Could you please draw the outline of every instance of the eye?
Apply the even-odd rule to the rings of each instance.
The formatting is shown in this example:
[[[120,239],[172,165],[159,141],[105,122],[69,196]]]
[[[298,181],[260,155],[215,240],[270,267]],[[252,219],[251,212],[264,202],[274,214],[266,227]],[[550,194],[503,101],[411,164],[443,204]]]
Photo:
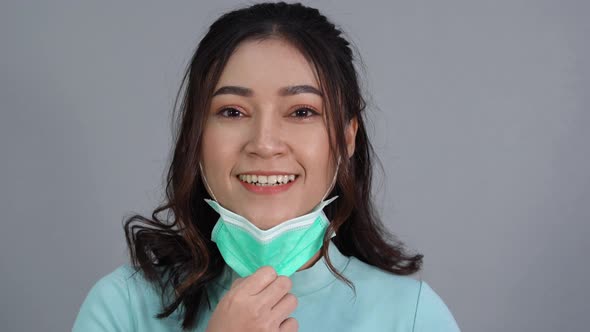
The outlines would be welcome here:
[[[319,114],[318,112],[313,109],[309,107],[300,107],[294,111],[291,115],[293,117],[303,119],[309,118]]]
[[[237,109],[232,107],[227,107],[218,112],[217,115],[228,118],[236,118],[243,117],[243,113]]]

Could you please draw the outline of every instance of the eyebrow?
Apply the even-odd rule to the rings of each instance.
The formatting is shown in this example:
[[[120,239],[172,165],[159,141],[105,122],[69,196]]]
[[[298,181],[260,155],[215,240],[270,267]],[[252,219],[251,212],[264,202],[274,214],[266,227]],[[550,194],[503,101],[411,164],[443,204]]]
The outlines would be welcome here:
[[[312,93],[323,97],[322,92],[312,86],[308,85],[297,85],[293,86],[289,86],[279,89],[278,94],[281,96],[290,96],[303,93]],[[213,95],[213,97],[224,94],[232,94],[245,97],[250,97],[254,95],[254,91],[246,87],[236,86],[223,86],[216,91]]]

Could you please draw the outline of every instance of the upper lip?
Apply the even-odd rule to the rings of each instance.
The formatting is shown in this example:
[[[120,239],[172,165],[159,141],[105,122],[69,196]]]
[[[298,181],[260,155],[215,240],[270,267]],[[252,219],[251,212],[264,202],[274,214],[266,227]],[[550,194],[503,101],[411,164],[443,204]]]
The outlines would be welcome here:
[[[269,171],[256,170],[252,171],[247,171],[238,173],[238,175],[262,175],[266,176],[275,175],[296,175],[298,174],[294,172],[284,171]]]

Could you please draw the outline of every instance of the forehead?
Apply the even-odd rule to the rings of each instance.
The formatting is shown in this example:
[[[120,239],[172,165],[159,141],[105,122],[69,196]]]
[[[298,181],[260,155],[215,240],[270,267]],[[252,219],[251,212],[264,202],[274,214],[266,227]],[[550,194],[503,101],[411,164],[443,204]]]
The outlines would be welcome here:
[[[225,85],[234,85],[247,87],[253,90],[258,94],[270,93],[274,94],[280,87],[299,85],[309,85],[320,90],[317,78],[313,68],[301,52],[291,44],[281,39],[274,38],[265,40],[245,41],[238,46],[230,57],[222,72],[215,89]]]

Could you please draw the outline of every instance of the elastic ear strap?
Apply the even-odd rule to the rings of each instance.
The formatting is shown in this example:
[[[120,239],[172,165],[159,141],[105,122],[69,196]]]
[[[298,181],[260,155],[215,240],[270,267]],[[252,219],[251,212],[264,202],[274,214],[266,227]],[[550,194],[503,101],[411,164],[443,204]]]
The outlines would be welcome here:
[[[339,168],[339,166],[341,162],[341,158],[342,157],[338,156],[337,168],[336,169],[332,182],[330,186],[322,198],[321,201],[324,201],[325,198],[329,193],[332,189],[335,184],[335,183],[337,176]]]
[[[201,177],[209,193],[215,201],[219,203],[213,194],[213,193],[210,187],[209,186],[204,174],[203,168],[202,167],[201,162],[199,162],[199,166],[201,175]]]

